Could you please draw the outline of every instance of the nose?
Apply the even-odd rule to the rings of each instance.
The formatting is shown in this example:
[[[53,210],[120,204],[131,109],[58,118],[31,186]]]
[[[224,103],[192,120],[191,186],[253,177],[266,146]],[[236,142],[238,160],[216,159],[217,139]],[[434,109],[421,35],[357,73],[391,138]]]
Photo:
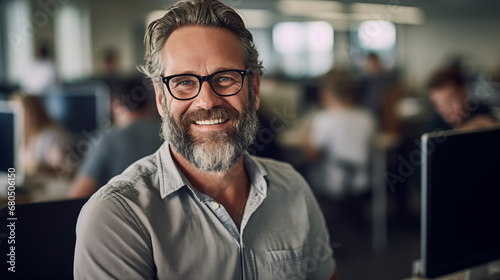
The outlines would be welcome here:
[[[209,81],[204,81],[202,84],[200,91],[198,95],[194,100],[195,106],[200,109],[208,109],[206,110],[213,108],[214,106],[221,105],[223,101],[221,96],[217,95],[213,90],[208,82]]]

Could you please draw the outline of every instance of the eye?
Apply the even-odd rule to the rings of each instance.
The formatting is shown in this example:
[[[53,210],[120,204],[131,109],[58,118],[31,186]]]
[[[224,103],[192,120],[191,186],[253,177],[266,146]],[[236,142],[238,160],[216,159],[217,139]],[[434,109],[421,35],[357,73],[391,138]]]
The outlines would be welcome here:
[[[189,76],[185,75],[187,76],[181,76],[175,77],[170,80],[170,87],[174,89],[184,89],[194,87],[198,85],[198,81],[195,77]]]
[[[213,78],[213,82],[215,86],[222,87],[229,87],[238,83],[241,79],[239,75],[241,75],[239,73],[232,71],[225,71],[227,72],[222,72],[218,74]]]
[[[224,76],[218,78],[218,82],[222,83],[226,82],[230,82],[234,80],[232,77]]]
[[[186,80],[179,82],[178,85],[187,86],[192,85],[193,83],[193,81],[189,80]]]

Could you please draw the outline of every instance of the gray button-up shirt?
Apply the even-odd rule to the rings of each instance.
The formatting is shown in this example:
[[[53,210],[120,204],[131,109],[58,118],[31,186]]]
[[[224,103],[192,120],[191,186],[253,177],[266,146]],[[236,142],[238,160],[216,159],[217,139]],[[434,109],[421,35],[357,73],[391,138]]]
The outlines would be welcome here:
[[[196,191],[179,171],[172,159],[168,144],[164,144],[157,152],[136,162],[93,195],[83,208],[78,219],[74,274],[76,279],[243,279],[329,279],[333,273],[335,264],[329,244],[329,237],[322,214],[306,182],[289,164],[244,154],[244,165],[250,179],[250,190],[239,231],[223,206],[206,194]]]

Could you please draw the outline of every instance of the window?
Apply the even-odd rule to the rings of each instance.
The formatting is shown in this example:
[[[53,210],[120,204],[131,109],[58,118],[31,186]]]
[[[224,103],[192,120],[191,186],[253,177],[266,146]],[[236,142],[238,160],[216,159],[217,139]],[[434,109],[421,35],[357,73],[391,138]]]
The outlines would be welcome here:
[[[317,77],[327,72],[333,65],[334,60],[333,53],[334,31],[331,25],[326,22],[284,22],[276,25],[273,29],[273,46],[279,57],[278,68],[287,76],[292,78],[311,77]]]
[[[351,58],[354,64],[361,67],[364,62],[365,55],[370,52],[378,54],[383,63],[387,68],[391,68],[395,65],[396,53],[395,49],[396,45],[396,27],[392,22],[380,20],[371,20],[369,21],[365,21],[353,24],[351,30]]]

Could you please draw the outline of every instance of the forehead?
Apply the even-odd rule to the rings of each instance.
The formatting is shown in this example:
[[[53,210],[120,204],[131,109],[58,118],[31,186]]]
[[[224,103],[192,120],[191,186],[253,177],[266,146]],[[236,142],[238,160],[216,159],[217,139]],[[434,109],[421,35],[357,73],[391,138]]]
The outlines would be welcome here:
[[[244,69],[242,46],[238,38],[228,30],[224,28],[192,26],[188,26],[175,30],[168,38],[162,51],[162,57],[164,65],[164,75],[169,75],[181,73],[193,73],[206,75],[221,69]]]
[[[438,98],[461,98],[462,96],[460,89],[454,84],[452,83],[448,83],[444,85],[435,89],[431,90],[431,97]]]

